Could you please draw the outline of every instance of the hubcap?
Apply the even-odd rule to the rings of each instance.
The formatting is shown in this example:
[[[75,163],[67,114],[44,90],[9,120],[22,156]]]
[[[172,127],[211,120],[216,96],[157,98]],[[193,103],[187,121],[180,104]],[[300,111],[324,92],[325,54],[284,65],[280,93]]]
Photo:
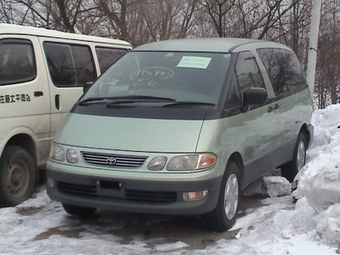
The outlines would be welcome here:
[[[299,172],[304,165],[306,160],[306,153],[305,146],[303,141],[300,141],[300,142],[297,149],[297,169]]]
[[[235,174],[231,174],[228,179],[226,183],[224,195],[224,206],[226,218],[229,220],[232,220],[236,213],[238,205],[239,195],[239,190],[237,177]]]
[[[8,184],[7,189],[12,196],[16,197],[21,197],[25,192],[27,188],[29,180],[28,175],[29,171],[27,167],[24,163],[20,161],[15,161],[17,162],[12,162],[12,163],[9,167],[7,173],[7,178],[8,178],[7,182]]]

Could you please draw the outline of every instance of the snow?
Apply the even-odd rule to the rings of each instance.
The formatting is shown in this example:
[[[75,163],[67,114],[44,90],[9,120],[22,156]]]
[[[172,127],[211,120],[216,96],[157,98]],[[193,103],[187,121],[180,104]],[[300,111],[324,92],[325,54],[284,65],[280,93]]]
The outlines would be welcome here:
[[[297,187],[291,195],[287,190],[287,183],[279,177],[268,178],[264,181],[267,185],[265,190],[269,196],[260,200],[263,206],[246,209],[244,214],[238,219],[235,226],[228,232],[232,237],[225,238],[215,233],[220,238],[215,242],[208,243],[204,249],[191,249],[189,244],[174,237],[172,241],[167,241],[162,237],[149,237],[142,232],[125,233],[127,237],[124,242],[122,235],[116,235],[117,231],[124,230],[127,222],[134,222],[124,218],[124,213],[118,217],[103,216],[92,222],[80,223],[79,219],[67,215],[63,210],[60,204],[50,200],[43,189],[32,198],[15,207],[0,209],[0,254],[106,254],[206,254],[269,254],[323,254],[323,255],[340,253],[340,112],[340,105],[333,105],[321,110],[316,110],[312,120],[315,130],[314,142],[308,153],[308,163],[300,172],[297,178]],[[160,220],[156,216],[145,223],[151,225]]]

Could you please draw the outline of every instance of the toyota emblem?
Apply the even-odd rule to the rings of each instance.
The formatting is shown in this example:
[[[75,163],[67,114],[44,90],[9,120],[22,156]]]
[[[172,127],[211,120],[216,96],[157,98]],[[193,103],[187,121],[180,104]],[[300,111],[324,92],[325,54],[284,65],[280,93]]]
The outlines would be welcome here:
[[[115,165],[116,163],[116,158],[114,157],[108,157],[107,160],[108,165]]]

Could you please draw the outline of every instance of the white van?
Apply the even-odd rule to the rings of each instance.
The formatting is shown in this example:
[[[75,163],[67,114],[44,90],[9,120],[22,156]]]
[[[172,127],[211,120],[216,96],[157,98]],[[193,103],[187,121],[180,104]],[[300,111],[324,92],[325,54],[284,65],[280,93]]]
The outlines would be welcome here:
[[[39,177],[38,169],[44,169],[54,135],[60,126],[66,114],[83,93],[83,84],[93,81],[106,69],[121,56],[131,49],[131,45],[127,42],[121,40],[66,33],[44,29],[6,24],[0,24],[0,175],[0,205],[5,206],[18,204],[31,196],[34,191],[35,185]]]

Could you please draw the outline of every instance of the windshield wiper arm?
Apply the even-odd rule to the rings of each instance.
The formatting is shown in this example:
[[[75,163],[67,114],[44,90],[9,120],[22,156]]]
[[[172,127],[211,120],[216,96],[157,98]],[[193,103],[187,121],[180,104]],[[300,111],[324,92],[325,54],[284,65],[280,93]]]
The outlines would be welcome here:
[[[168,107],[185,106],[216,106],[215,104],[206,102],[202,102],[188,101],[176,101],[176,102],[164,105],[163,107]]]
[[[134,95],[130,95],[128,96],[108,97],[92,97],[84,99],[78,102],[78,105],[86,105],[86,103],[98,101],[109,100],[120,100],[115,104],[125,103],[129,103],[145,101],[160,102],[168,101],[173,102],[177,101],[171,98],[164,97],[148,96]],[[114,102],[110,103],[109,102],[108,106],[113,103],[114,104],[116,103]],[[123,101],[126,100],[128,101]]]

